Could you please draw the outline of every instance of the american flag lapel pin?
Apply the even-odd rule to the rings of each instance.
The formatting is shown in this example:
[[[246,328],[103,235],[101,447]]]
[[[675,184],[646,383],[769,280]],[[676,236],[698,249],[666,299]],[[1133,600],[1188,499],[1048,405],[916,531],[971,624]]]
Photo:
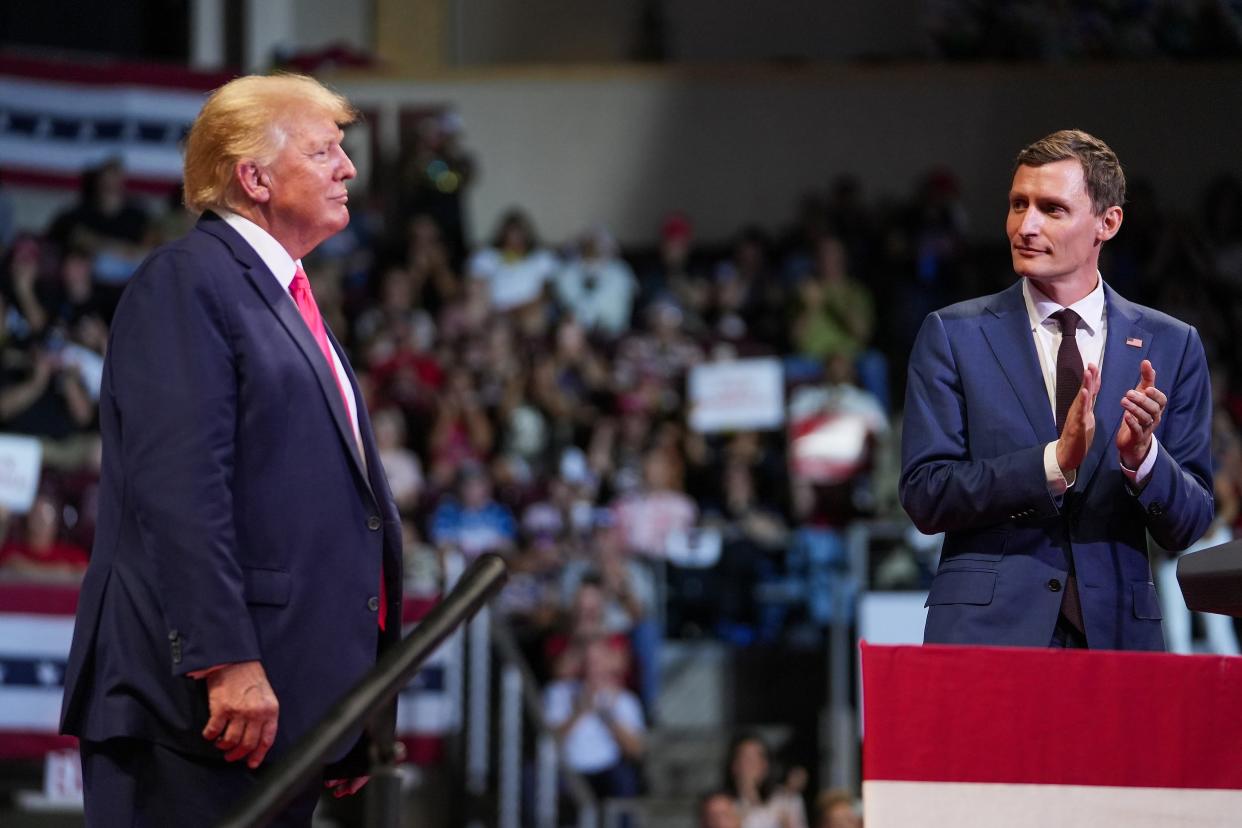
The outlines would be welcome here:
[[[1131,347],[1140,348],[1143,346],[1143,340],[1139,338],[1130,337],[1125,340],[1126,345]]]

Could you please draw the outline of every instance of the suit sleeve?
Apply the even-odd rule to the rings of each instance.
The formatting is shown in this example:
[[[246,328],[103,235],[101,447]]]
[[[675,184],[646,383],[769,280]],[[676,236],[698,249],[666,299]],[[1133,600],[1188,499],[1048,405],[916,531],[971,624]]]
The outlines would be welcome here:
[[[1198,540],[1206,531],[1214,516],[1214,499],[1212,485],[1211,434],[1212,402],[1209,374],[1203,347],[1196,330],[1191,326],[1174,381],[1168,387],[1161,384],[1160,376],[1161,366],[1157,366],[1157,386],[1167,390],[1168,402],[1156,435],[1160,445],[1150,477],[1138,497],[1147,517],[1148,530],[1159,545],[1168,551],[1180,551]]]
[[[179,251],[167,251],[151,261],[132,282],[115,320],[109,362],[122,432],[121,457],[127,480],[126,496],[138,517],[144,546],[138,564],[160,605],[167,628],[174,676],[225,663],[259,659],[260,651],[244,598],[243,574],[238,560],[231,487],[237,422],[237,373],[223,306],[207,267]]]
[[[968,440],[969,418],[989,416],[987,406],[1003,404],[992,397],[976,395],[968,400],[952,344],[939,313],[933,313],[924,320],[911,355],[903,420],[902,471],[899,487],[901,503],[917,527],[924,533],[977,529],[1023,517],[1048,517],[1059,511],[1049,491],[1043,461],[1044,445],[1033,441],[1030,447],[988,458],[972,458]]]

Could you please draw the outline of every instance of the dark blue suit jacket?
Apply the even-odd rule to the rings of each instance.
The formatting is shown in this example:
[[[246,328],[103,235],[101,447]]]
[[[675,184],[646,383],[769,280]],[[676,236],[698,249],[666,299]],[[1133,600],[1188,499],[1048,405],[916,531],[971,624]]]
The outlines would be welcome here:
[[[222,663],[261,660],[280,704],[278,736],[267,761],[277,758],[374,664],[379,648],[400,636],[401,527],[352,372],[365,459],[363,464],[334,376],[293,302],[251,247],[220,218],[207,212],[188,236],[154,251],[129,283],[114,318],[100,397],[103,467],[96,541],[82,590],[65,683],[62,730],[92,740],[134,736],[200,755],[220,754],[199,735],[207,720],[205,686],[186,674]],[[387,633],[380,636],[377,614],[381,574],[389,598]]]
[[[1201,536],[1213,518],[1210,447],[1211,394],[1204,350],[1195,329],[1162,313],[1125,300],[1105,285],[1107,328],[1094,441],[1071,489],[1060,500],[1049,495],[1043,463],[1044,446],[1058,438],[1019,282],[1003,292],[944,308],[925,319],[911,355],[902,440],[901,502],[917,526],[925,533],[946,532],[941,562],[930,591],[925,639],[929,643],[1048,646],[1055,626],[1071,555],[1075,564],[1089,647],[1105,649],[1164,649],[1160,613],[1148,561],[1147,532],[1166,550],[1183,549]],[[1121,397],[1138,383],[1141,360],[1150,359],[1169,402],[1155,435],[1160,445],[1150,480],[1139,495],[1128,489],[1114,441],[1121,419]]]

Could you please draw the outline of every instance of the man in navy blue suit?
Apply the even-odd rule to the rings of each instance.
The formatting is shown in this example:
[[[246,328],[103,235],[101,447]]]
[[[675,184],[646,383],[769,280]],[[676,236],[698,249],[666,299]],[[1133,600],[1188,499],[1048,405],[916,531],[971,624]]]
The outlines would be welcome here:
[[[341,145],[342,127],[356,116],[349,103],[308,77],[241,77],[212,93],[186,139],[186,204],[203,215],[189,235],[154,251],[130,282],[115,315],[100,397],[103,467],[96,543],[82,589],[66,677],[62,729],[81,738],[88,825],[213,825],[255,784],[262,768],[304,734],[375,662],[378,651],[400,636],[401,529],[358,387],[340,345],[322,323],[300,260],[349,221],[346,183],[356,172]],[[365,744],[360,734],[339,747],[323,777],[338,796],[355,792],[365,781]],[[308,826],[320,786],[302,791],[277,824]]]
[[[926,643],[1162,650],[1160,613],[1148,560],[1147,533],[1167,550],[1181,550],[1202,536],[1213,516],[1210,456],[1210,388],[1203,346],[1193,326],[1125,300],[1108,286],[1097,269],[1101,246],[1119,232],[1126,182],[1116,155],[1101,140],[1080,131],[1066,130],[1047,136],[1019,152],[1011,186],[1006,227],[1017,281],[1010,289],[933,312],[924,322],[911,355],[904,421],[900,497],[920,531],[946,534],[940,564],[929,593]]]

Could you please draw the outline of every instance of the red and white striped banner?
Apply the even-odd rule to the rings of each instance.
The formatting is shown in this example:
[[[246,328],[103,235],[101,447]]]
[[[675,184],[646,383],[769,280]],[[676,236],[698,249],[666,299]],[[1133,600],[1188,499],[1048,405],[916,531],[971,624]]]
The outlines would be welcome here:
[[[892,826],[981,826],[1082,828],[1104,826],[1234,826],[1242,824],[1242,678],[1242,658],[1022,648],[879,647],[862,644],[864,704],[864,804],[868,828]]]
[[[78,596],[77,585],[58,585],[24,581],[0,581],[0,759],[34,759],[61,748],[76,747],[76,739],[58,734],[65,667],[70,646]],[[448,642],[432,655],[399,698],[397,736],[405,743],[410,761],[423,765],[441,758],[445,734],[459,726],[460,713],[450,691],[460,685],[460,648]],[[436,599],[406,599],[403,616],[407,631],[430,610]]]
[[[64,63],[0,57],[0,170],[7,182],[29,186],[76,186],[80,172],[113,158],[122,161],[131,189],[160,193],[172,189],[181,180],[181,141],[205,100],[206,92],[228,79],[224,76],[142,65]]]

